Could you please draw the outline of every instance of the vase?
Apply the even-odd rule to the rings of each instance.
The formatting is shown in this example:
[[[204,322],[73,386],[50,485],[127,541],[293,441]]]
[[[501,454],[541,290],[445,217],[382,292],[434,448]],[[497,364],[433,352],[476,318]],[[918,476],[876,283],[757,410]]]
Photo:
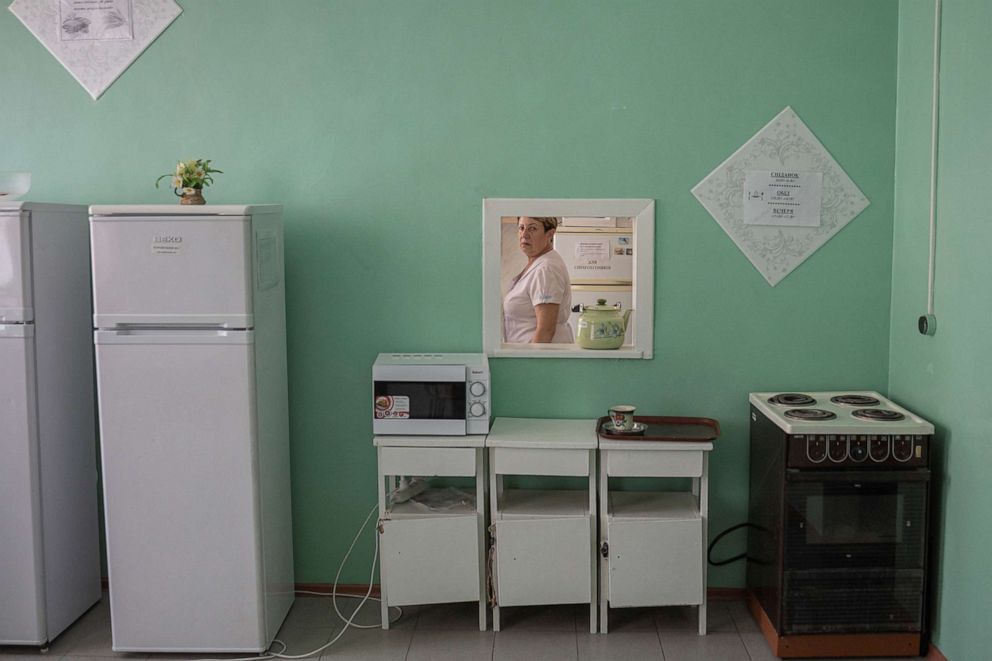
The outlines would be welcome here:
[[[206,203],[202,195],[202,188],[181,188],[180,203],[182,205],[205,205]]]

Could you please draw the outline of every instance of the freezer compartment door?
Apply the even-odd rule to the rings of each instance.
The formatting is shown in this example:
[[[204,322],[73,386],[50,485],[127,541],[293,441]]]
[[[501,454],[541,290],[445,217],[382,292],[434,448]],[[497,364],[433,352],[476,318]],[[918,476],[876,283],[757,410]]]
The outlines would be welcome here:
[[[253,328],[251,217],[139,216],[135,217],[92,217],[90,222],[94,296],[94,324],[98,329],[130,325],[150,326],[161,325],[216,326],[228,328]]]
[[[113,650],[142,652],[259,652],[268,644],[263,617],[256,423],[256,406],[252,333],[195,331],[182,334],[98,331],[95,338],[113,641]]]
[[[29,325],[17,326],[0,325],[0,644],[41,644],[47,640],[43,598],[43,561],[41,541],[41,505],[40,500],[33,328]]]
[[[30,240],[29,213],[0,214],[0,324],[9,323],[20,323],[33,320],[31,281]]]

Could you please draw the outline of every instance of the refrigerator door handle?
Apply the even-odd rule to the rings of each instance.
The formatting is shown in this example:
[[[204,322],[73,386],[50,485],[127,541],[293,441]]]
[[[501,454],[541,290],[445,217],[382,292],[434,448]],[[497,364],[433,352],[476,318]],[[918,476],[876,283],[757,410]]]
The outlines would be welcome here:
[[[103,344],[151,344],[168,345],[191,344],[254,344],[254,330],[217,330],[201,329],[140,329],[98,330],[94,331],[94,343],[98,345]]]
[[[0,323],[0,338],[17,338],[34,337],[34,326],[32,323],[18,324],[6,324]]]

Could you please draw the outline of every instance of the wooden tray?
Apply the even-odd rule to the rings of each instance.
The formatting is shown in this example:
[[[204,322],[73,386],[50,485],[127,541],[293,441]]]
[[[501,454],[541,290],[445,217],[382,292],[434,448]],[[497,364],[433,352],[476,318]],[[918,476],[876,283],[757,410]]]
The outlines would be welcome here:
[[[711,441],[719,437],[720,427],[718,421],[714,419],[699,417],[646,416],[635,416],[634,420],[647,425],[647,429],[641,434],[622,434],[608,433],[603,430],[603,424],[610,421],[609,416],[603,416],[597,420],[597,433],[602,438],[612,440],[669,442],[704,442]]]

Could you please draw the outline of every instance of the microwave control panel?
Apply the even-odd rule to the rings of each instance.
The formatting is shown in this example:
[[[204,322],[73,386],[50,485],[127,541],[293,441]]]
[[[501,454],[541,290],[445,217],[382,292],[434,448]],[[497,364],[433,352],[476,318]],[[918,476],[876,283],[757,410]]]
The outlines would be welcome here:
[[[468,418],[468,434],[489,434],[489,414],[490,410],[489,391],[489,364],[482,366],[468,365],[465,399],[466,414]]]

